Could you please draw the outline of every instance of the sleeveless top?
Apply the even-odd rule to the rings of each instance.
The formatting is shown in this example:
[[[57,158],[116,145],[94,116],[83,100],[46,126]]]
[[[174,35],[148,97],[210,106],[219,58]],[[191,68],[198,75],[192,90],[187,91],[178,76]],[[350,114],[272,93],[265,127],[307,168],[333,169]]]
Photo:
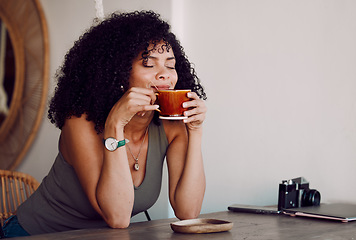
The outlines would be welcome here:
[[[17,216],[20,224],[30,235],[79,229],[105,227],[107,224],[91,205],[81,186],[73,167],[68,164],[64,159],[60,151],[59,152],[51,169],[38,188],[17,210]],[[145,177],[140,186],[134,188],[134,204],[132,214],[133,216],[148,209],[157,201],[161,187],[163,163],[168,145],[168,141],[162,123],[159,127],[151,122],[149,126],[148,137],[149,138],[148,145]]]

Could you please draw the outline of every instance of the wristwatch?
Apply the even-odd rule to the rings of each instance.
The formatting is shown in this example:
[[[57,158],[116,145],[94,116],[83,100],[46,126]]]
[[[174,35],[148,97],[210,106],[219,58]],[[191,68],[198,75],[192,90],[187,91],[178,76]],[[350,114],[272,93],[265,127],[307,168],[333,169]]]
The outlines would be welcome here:
[[[103,140],[103,142],[107,150],[111,151],[115,151],[118,148],[125,145],[128,140],[126,139],[119,141],[112,137],[110,137],[108,138]]]

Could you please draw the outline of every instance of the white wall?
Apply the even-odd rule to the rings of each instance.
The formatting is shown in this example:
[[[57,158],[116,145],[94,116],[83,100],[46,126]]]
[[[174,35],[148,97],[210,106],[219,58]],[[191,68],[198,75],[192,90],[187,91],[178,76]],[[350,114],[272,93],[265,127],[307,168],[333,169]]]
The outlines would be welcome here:
[[[207,180],[207,188],[202,213],[225,210],[229,204],[236,203],[269,205],[277,203],[278,184],[283,179],[304,176],[311,182],[311,187],[316,188],[322,193],[322,202],[345,201],[356,202],[356,192],[353,187],[356,182],[356,70],[356,0],[227,0],[223,2],[211,0],[157,0],[153,1],[103,0],[105,13],[117,10],[152,9],[160,12],[165,19],[171,21],[186,50],[189,59],[196,65],[196,69],[208,94],[208,111],[205,127],[203,150]],[[51,50],[51,93],[54,87],[53,75],[63,59],[65,53],[79,36],[90,24],[95,15],[94,1],[84,0],[41,0],[48,22]],[[46,175],[57,153],[58,130],[45,119],[33,146],[18,170],[30,173],[40,180]],[[173,215],[167,204],[166,183],[160,200],[150,212],[154,219]]]
[[[205,126],[204,151],[208,183],[203,211],[225,210],[227,205],[235,202],[255,204],[277,204],[278,183],[283,179],[304,176],[311,182],[311,186],[321,190],[323,201],[356,201],[356,192],[353,187],[356,182],[356,41],[356,2],[340,0],[311,0],[293,1],[289,0],[225,1],[223,5],[219,1],[206,0],[202,1],[187,1],[184,15],[186,31],[184,44],[202,79],[208,92],[208,102],[209,112]]]

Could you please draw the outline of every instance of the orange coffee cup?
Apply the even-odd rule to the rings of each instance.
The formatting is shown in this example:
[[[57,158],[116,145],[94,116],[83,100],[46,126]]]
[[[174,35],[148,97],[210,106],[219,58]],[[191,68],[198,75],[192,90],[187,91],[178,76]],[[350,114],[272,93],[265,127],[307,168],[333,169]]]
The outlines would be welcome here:
[[[159,106],[160,114],[159,118],[164,119],[176,120],[188,118],[183,115],[183,111],[187,110],[182,107],[183,102],[189,101],[189,99],[186,94],[192,90],[178,90],[172,89],[160,90],[159,88],[157,98],[157,103]]]

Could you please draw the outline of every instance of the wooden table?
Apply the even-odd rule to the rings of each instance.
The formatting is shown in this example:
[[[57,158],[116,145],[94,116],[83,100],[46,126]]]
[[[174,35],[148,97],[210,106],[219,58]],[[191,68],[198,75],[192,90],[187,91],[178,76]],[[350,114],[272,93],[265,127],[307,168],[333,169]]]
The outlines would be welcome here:
[[[115,239],[126,240],[131,240],[168,239],[186,239],[190,240],[201,239],[221,239],[225,240],[234,239],[250,239],[257,240],[261,239],[266,240],[271,239],[275,240],[296,239],[304,239],[323,240],[328,239],[332,240],[345,239],[356,239],[356,222],[343,223],[336,221],[298,217],[293,217],[282,215],[268,215],[245,213],[238,213],[226,211],[207,214],[202,214],[199,218],[211,218],[230,221],[234,223],[233,229],[227,232],[203,234],[183,234],[173,232],[170,227],[170,223],[178,220],[172,219],[156,220],[131,224],[129,228],[125,229],[113,229],[107,228],[78,230],[48,234],[29,236],[31,237],[14,238],[12,239],[53,240],[74,239],[87,240],[111,240]]]

